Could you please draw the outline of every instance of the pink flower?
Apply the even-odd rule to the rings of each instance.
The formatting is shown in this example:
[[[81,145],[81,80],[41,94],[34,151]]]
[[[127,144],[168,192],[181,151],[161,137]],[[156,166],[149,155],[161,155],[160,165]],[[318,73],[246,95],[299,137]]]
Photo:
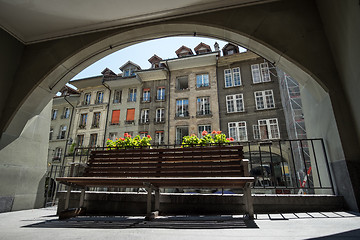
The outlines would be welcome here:
[[[232,137],[228,140],[233,141],[234,141],[234,137],[233,139]]]
[[[127,134],[126,132],[124,135],[125,138],[129,136],[128,132]]]
[[[111,138],[106,139],[109,141],[110,139]]]
[[[212,134],[216,134],[218,133],[214,130],[213,129]]]
[[[222,133],[222,131],[218,131],[215,133],[220,134]]]
[[[193,134],[190,136],[194,136],[193,137],[197,135]]]
[[[124,138],[120,138],[121,141],[124,141],[126,139]]]
[[[118,140],[118,138],[115,138],[115,140]]]
[[[152,137],[150,135],[146,135],[148,136],[146,137],[150,139]]]
[[[230,138],[226,138],[226,140],[230,141]]]
[[[202,133],[202,136],[204,136],[208,134],[208,132],[204,130]]]
[[[130,138],[133,137],[129,134],[126,136]]]

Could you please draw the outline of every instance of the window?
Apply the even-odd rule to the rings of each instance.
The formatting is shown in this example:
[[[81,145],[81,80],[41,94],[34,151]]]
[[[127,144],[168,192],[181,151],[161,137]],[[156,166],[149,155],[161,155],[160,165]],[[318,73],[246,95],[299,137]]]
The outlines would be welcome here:
[[[160,145],[164,144],[164,131],[155,131],[155,144]]]
[[[114,132],[110,132],[109,135],[109,139],[113,141],[117,140],[116,139],[116,135],[118,134]]]
[[[77,145],[78,147],[82,147],[83,145],[84,139],[84,135],[77,135]]]
[[[64,114],[63,115],[65,119],[69,118],[70,114],[70,109],[67,107],[65,107],[64,110]]]
[[[164,101],[165,99],[165,87],[159,87],[157,90],[157,97],[156,99],[160,101]]]
[[[56,119],[58,110],[54,109],[52,111],[51,120],[55,120]]]
[[[55,150],[55,151],[54,155],[53,160],[61,160],[62,150],[62,148],[57,147]]]
[[[207,74],[200,74],[202,75],[197,75],[196,78],[196,87],[198,88],[205,87],[209,87],[209,75]]]
[[[126,123],[129,124],[130,124],[134,123],[135,115],[135,109],[127,109]]]
[[[100,104],[103,103],[104,92],[100,91],[98,93],[97,91],[96,100],[96,104]]]
[[[183,139],[184,136],[188,136],[189,135],[189,131],[188,126],[179,126],[177,127],[176,128],[176,139],[175,144],[179,145],[180,144],[182,143]]]
[[[270,74],[267,61],[264,63],[251,65],[251,67],[253,82],[254,84],[262,82],[267,82],[271,81]]]
[[[273,91],[271,90],[267,90],[263,91],[260,91],[254,92],[256,105],[256,109],[259,110],[274,108],[275,108],[274,98],[273,95]]]
[[[227,69],[224,70],[225,87],[227,88],[228,87],[241,86],[241,80],[240,69],[238,66],[237,68]]]
[[[135,69],[131,68],[133,69],[128,69],[124,70],[123,76],[125,77],[134,76],[135,74]]]
[[[87,114],[85,113],[86,114],[81,114],[80,119],[80,121],[79,128],[84,129],[86,126],[87,118]]]
[[[259,126],[257,125],[253,125],[253,133],[254,139],[260,139],[260,133]]]
[[[165,121],[165,109],[163,108],[157,108],[156,111],[156,116],[155,121],[156,123],[160,123]]]
[[[141,124],[145,124],[149,123],[149,109],[142,109],[141,112],[140,118],[140,122]]]
[[[67,126],[63,125],[65,126],[61,126],[60,129],[60,130],[59,134],[58,139],[65,139],[66,132],[67,128]]]
[[[202,132],[204,131],[208,131],[206,132],[211,133],[212,129],[211,130],[211,125],[199,125],[198,128],[198,137],[202,137]]]
[[[142,138],[147,137],[148,133],[147,131],[141,131],[143,132],[139,132],[140,137]]]
[[[179,90],[185,90],[189,89],[188,86],[188,76],[181,76],[183,77],[178,77],[176,80],[176,89]]]
[[[150,88],[145,88],[147,89],[143,89],[142,103],[143,102],[150,102]]]
[[[84,97],[84,105],[90,105],[91,97],[91,93],[86,93]]]
[[[111,125],[118,125],[120,122],[120,110],[113,110],[112,112]]]
[[[96,146],[97,142],[97,134],[90,134],[90,139],[89,146],[94,147]]]
[[[93,119],[92,128],[99,128],[100,122],[101,113],[99,112],[94,112]]]
[[[120,90],[115,90],[114,93],[113,103],[121,103],[121,101],[122,91]]]
[[[247,132],[246,123],[245,121],[242,121],[238,122],[232,122],[228,123],[229,134],[229,138],[230,137],[234,138],[235,141],[246,141],[248,140],[247,136]]]
[[[53,136],[53,133],[54,131],[52,127],[50,129],[49,136],[49,140],[52,140]]]
[[[274,119],[268,119],[258,120],[258,126],[260,134],[260,139],[279,139],[280,137],[278,122],[276,118],[272,118]]]
[[[188,99],[180,99],[176,101],[176,117],[187,117],[189,116],[188,107]]]
[[[136,102],[136,97],[137,89],[135,88],[131,88],[133,89],[129,89],[128,103],[129,102]]]
[[[226,97],[226,101],[227,111],[228,113],[239,112],[243,112],[244,110],[243,94],[237,94],[233,95],[227,95]]]
[[[211,114],[210,107],[210,102],[209,97],[199,97],[201,98],[197,98],[197,114],[198,116],[209,115]]]

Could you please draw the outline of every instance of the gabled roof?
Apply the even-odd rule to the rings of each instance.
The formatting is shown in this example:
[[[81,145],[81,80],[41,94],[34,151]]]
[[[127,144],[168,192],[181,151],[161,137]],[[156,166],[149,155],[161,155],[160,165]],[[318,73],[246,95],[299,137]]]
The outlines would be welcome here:
[[[181,53],[185,52],[189,53],[186,55],[193,55],[193,51],[189,48],[183,45],[184,46],[182,46],[177,50],[175,52],[179,58],[179,55],[184,55]]]
[[[159,62],[163,59],[161,58],[155,54],[149,59],[147,60],[152,64],[158,62]]]
[[[117,76],[113,71],[108,68],[106,68],[100,73],[103,74],[105,76]]]
[[[197,55],[198,53],[199,55],[199,50],[203,49],[204,47],[207,51],[205,52],[211,52],[211,47],[208,45],[202,42],[201,43],[194,48],[194,49]]]
[[[231,49],[235,49],[234,50],[235,53],[239,53],[239,47],[231,43],[226,44],[222,49],[224,57],[226,54],[227,56],[227,51]]]
[[[78,93],[80,92],[75,89],[67,85],[66,85],[59,91],[61,94],[61,96],[73,94],[80,94]]]
[[[123,70],[124,69],[129,65],[132,65],[133,66],[139,70],[141,70],[141,67],[138,65],[129,60],[130,61],[128,61],[123,65],[120,67],[119,68],[122,72]]]

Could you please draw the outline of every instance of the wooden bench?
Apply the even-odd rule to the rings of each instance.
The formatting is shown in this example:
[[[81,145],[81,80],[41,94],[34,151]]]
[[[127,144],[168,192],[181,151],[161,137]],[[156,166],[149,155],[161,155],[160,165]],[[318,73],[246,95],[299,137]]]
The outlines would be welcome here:
[[[151,209],[152,204],[151,201],[153,190],[155,193],[155,212],[160,211],[160,195],[159,188],[240,188],[244,189],[244,196],[245,212],[249,218],[253,218],[253,207],[251,195],[250,185],[255,179],[249,176],[248,165],[248,160],[243,160],[243,155],[242,146],[213,146],[209,147],[201,147],[142,149],[132,149],[92,151],[83,176],[79,177],[60,177],[56,179],[58,181],[69,186],[68,189],[65,204],[65,210],[69,205],[69,198],[72,187],[81,188],[80,207],[84,204],[85,187],[135,187],[133,188],[145,187],[148,193],[147,198],[147,218],[154,214]]]

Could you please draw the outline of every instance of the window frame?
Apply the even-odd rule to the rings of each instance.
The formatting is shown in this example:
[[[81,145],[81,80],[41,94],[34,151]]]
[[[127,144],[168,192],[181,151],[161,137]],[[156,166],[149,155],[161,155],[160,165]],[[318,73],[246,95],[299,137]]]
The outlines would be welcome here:
[[[96,94],[96,104],[102,104],[104,99],[104,91],[98,91]]]
[[[227,113],[234,113],[241,112],[245,112],[244,99],[243,95],[241,92],[240,94],[236,94],[226,95],[226,107]],[[238,101],[240,101],[240,105],[241,105],[240,109],[238,109]],[[230,110],[230,106],[232,106],[233,110],[234,111],[228,111]]]
[[[128,102],[136,102],[137,94],[137,88],[129,88],[128,97]]]
[[[114,90],[113,98],[113,102],[114,104],[121,103],[122,94],[122,90]]]
[[[85,93],[84,96],[84,105],[90,105],[91,103],[91,93]]]
[[[243,142],[248,140],[247,126],[246,121],[241,121],[237,122],[230,122],[228,123],[228,127],[229,137],[235,138],[234,139],[234,141]],[[242,135],[244,136],[241,140],[240,138],[241,134],[241,130],[246,134]],[[234,135],[234,131],[235,129],[235,133]]]
[[[159,101],[165,101],[165,97],[166,95],[165,91],[165,87],[158,87],[157,89],[156,100]]]
[[[145,124],[150,122],[149,113],[150,115],[150,109],[142,109],[140,115],[140,123]]]
[[[274,139],[280,139],[280,131],[279,127],[278,120],[277,118],[271,118],[269,119],[259,119],[258,122],[259,129],[260,135],[260,139],[264,140],[269,139],[269,140]],[[266,127],[265,129],[267,134],[267,138],[263,137],[262,134],[261,126],[265,126]],[[274,128],[275,126],[277,133],[273,133]],[[271,121],[275,121],[275,123],[271,123]],[[276,134],[278,135],[276,136],[272,136]],[[265,122],[265,124],[262,123]]]
[[[198,125],[198,137],[201,138],[202,136],[202,132],[204,131],[208,131],[206,132],[210,133],[212,132],[212,128],[211,124],[200,124],[202,125]]]
[[[254,93],[256,109],[256,110],[260,110],[273,109],[276,107],[275,102],[273,91],[272,89],[268,89],[270,90],[256,91]],[[273,106],[271,106],[271,103],[268,103],[268,100],[271,99]],[[263,106],[263,108],[261,108],[261,103]]]
[[[211,113],[210,101],[210,97],[209,96],[205,96],[203,97],[197,97],[196,103],[197,109],[197,115],[199,116],[210,115]]]
[[[165,120],[165,108],[157,108],[155,114],[156,114],[155,117],[155,122],[159,123],[160,122],[164,122]],[[160,114],[157,113],[161,112],[160,113]]]
[[[176,117],[188,117],[189,115],[189,99],[187,98],[183,98],[181,99],[176,99],[176,112],[175,110]],[[186,104],[184,104],[184,101],[186,101]],[[181,111],[178,110],[181,109]]]
[[[102,116],[101,112],[94,112],[93,115],[92,128],[99,128],[100,126],[100,124],[101,114]]]
[[[210,78],[209,73],[203,73],[201,74],[196,74],[196,88],[205,88],[210,87]],[[201,77],[200,82],[202,84],[199,84],[199,77]],[[204,80],[204,76],[207,76],[206,80],[205,78]]]

